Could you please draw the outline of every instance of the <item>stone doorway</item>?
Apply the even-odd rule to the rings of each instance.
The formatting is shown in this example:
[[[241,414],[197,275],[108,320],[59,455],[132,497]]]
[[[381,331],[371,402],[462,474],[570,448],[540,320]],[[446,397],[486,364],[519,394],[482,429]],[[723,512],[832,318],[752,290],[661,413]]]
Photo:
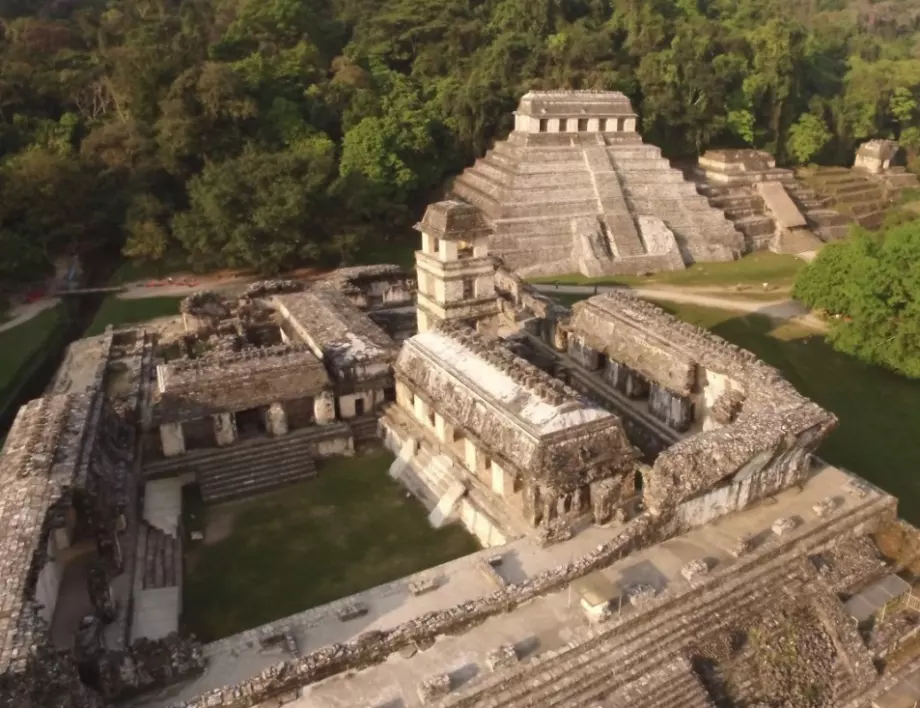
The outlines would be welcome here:
[[[357,397],[354,402],[355,412],[355,416],[358,417],[365,415],[365,401],[363,397]]]
[[[240,439],[251,437],[263,436],[267,434],[265,419],[266,411],[262,406],[241,411],[236,413],[236,419],[238,435]]]

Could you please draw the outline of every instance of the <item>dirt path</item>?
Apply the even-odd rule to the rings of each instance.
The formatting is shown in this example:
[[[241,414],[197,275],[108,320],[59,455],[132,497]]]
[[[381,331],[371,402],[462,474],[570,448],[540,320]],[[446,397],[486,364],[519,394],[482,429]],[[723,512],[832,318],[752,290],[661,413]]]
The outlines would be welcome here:
[[[540,284],[535,286],[539,291],[550,295],[554,293],[575,294],[591,294],[619,290],[626,290],[645,299],[661,300],[754,314],[765,315],[777,321],[794,321],[821,331],[826,330],[826,323],[810,313],[802,304],[792,299],[780,297],[774,300],[755,300],[731,295],[734,291],[730,287],[720,291],[717,287],[701,288],[680,288],[671,286],[628,288],[620,286],[589,286]]]
[[[10,313],[13,317],[8,321],[0,324],[0,332],[12,329],[26,322],[40,314],[42,312],[55,306],[60,303],[60,298],[44,298],[35,302],[18,305],[11,308]]]

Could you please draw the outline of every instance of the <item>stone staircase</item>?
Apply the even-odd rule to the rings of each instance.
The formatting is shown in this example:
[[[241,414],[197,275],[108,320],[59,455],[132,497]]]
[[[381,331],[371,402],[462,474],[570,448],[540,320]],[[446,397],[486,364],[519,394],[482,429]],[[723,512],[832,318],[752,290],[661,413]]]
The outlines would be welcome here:
[[[154,462],[145,466],[144,471],[148,478],[174,476],[186,473],[195,473],[205,503],[217,503],[267,491],[312,477],[317,473],[314,458],[315,445],[323,439],[351,435],[351,430],[345,422],[292,431],[281,437],[246,440],[227,447],[191,451],[181,456]]]
[[[379,440],[378,427],[378,420],[376,414],[372,414],[355,418],[349,420],[348,423],[351,428],[355,444],[373,442]]]
[[[828,205],[852,217],[864,228],[875,229],[882,224],[889,199],[883,184],[867,175],[848,168],[823,167],[810,171],[801,171],[800,178],[818,194],[827,199]]]
[[[685,658],[681,657],[648,675],[642,680],[631,684],[604,699],[604,707],[609,708],[703,708],[714,708],[714,704],[694,673],[690,664]]]
[[[622,193],[617,174],[613,168],[605,145],[594,147],[584,147],[583,151],[585,163],[591,177],[599,211],[606,226],[605,230],[611,245],[611,250],[616,257],[627,258],[643,255],[645,251],[634,221]]]
[[[554,708],[592,708],[599,700],[636,682],[685,653],[690,646],[731,628],[753,608],[768,607],[788,594],[803,597],[808,578],[802,558],[809,550],[825,546],[867,520],[890,511],[890,498],[875,497],[847,510],[825,524],[806,530],[794,541],[739,563],[731,572],[713,579],[682,594],[666,598],[658,605],[643,612],[627,611],[623,618],[611,620],[610,625],[585,641],[575,643],[473,687],[464,695],[449,698],[438,704],[439,708]]]
[[[182,555],[180,542],[177,538],[157,528],[146,522],[142,522],[139,531],[139,539],[138,548],[140,552],[141,566],[141,587],[145,590],[180,586],[182,563]]]

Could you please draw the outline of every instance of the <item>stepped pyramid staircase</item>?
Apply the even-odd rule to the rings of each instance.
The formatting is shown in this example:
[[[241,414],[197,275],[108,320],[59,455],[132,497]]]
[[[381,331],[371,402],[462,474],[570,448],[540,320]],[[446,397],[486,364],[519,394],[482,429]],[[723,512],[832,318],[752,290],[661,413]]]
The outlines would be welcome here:
[[[272,490],[284,485],[310,478],[316,474],[314,446],[323,439],[353,436],[348,423],[334,423],[328,425],[299,429],[277,438],[259,438],[241,441],[227,447],[190,451],[184,455],[146,464],[144,472],[148,479],[172,476],[191,472],[195,474],[205,503],[217,503]]]
[[[744,236],[747,250],[765,250],[772,247],[779,252],[796,253],[815,249],[821,245],[814,238],[795,238],[796,234],[787,235],[780,244],[773,244],[776,223],[764,200],[755,187],[755,180],[735,183],[723,183],[709,179],[703,168],[695,167],[688,175],[696,182],[698,192],[707,198],[711,206],[722,210],[726,216]],[[805,218],[808,231],[822,243],[845,238],[851,222],[851,218],[827,207],[830,200],[818,196],[814,190],[798,181],[790,170],[778,168],[771,168],[758,175],[757,181],[780,182],[793,202]]]
[[[886,208],[890,201],[890,196],[882,180],[853,169],[838,167],[821,167],[814,170],[801,170],[800,177],[829,204],[841,212],[850,215],[864,228],[875,229],[882,225]]]
[[[712,209],[677,170],[672,169],[656,147],[644,144],[638,134],[559,134],[550,138],[556,142],[535,144],[524,134],[514,132],[454,180],[452,194],[481,209],[494,225],[491,248],[511,268],[527,275],[549,274],[573,271],[583,257],[595,260],[605,272],[638,272],[651,269],[678,268],[682,265],[676,253],[652,251],[637,227],[638,216],[657,217],[673,232],[684,260],[730,260],[743,248],[741,237],[719,211]]]

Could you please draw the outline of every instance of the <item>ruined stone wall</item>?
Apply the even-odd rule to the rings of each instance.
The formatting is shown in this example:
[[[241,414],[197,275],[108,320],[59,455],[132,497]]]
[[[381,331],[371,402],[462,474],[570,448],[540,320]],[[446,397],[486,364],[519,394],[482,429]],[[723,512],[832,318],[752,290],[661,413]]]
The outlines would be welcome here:
[[[271,347],[246,349],[239,352],[217,354],[193,360],[178,360],[158,367],[159,386],[154,400],[153,423],[158,424],[180,422],[217,414],[244,410],[296,398],[312,397],[331,387],[328,376],[322,364],[305,345],[280,345]]]

